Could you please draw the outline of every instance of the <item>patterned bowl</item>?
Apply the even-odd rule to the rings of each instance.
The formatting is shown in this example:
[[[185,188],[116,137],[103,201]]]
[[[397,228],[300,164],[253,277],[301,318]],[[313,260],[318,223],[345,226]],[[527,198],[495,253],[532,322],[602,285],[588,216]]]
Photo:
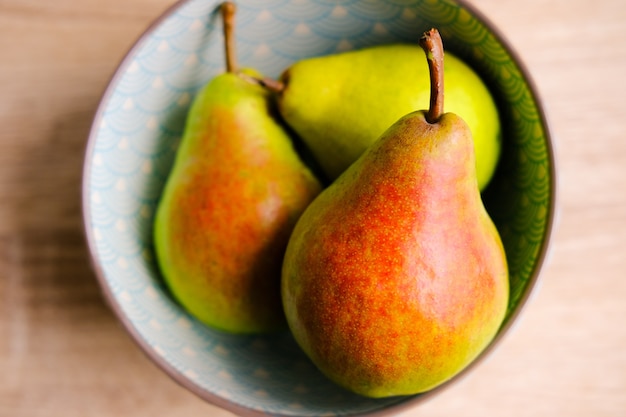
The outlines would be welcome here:
[[[243,337],[227,335],[209,329],[185,313],[169,296],[157,271],[152,247],[151,226],[155,207],[172,164],[188,108],[196,91],[210,78],[224,70],[221,22],[217,0],[188,0],[177,3],[148,29],[126,56],[110,82],[94,120],[85,156],[83,191],[84,223],[94,266],[104,294],[124,326],[150,358],[178,382],[206,400],[240,415],[313,416],[382,415],[415,405],[443,387],[421,395],[373,400],[351,394],[331,383],[314,368],[288,334]],[[305,57],[376,44],[403,41],[414,42],[423,31],[434,26],[440,29],[447,49],[466,60],[483,76],[498,102],[504,128],[502,160],[493,181],[483,198],[501,233],[507,251],[510,268],[511,297],[507,319],[495,341],[499,341],[519,313],[537,279],[549,242],[555,208],[555,174],[554,157],[543,111],[529,77],[509,46],[480,13],[459,0],[345,0],[340,2],[325,0],[239,0],[236,22],[237,52],[240,65],[255,67],[267,75],[275,77],[292,62]]]

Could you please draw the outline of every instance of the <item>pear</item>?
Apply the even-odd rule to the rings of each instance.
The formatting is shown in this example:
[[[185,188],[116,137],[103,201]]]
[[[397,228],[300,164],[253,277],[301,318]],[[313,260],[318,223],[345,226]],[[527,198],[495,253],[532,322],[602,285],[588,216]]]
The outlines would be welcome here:
[[[214,328],[233,333],[264,333],[286,328],[280,295],[280,282],[282,258],[291,231],[299,215],[321,189],[319,182],[301,161],[293,146],[290,137],[274,116],[268,91],[240,74],[236,67],[232,49],[232,19],[235,5],[226,2],[223,6],[226,34],[227,72],[214,77],[194,98],[172,169],[157,208],[154,225],[154,242],[158,263],[167,285],[178,302],[200,321]],[[261,76],[256,71],[242,70],[242,74]]]
[[[428,68],[418,45],[390,44],[300,60],[285,70],[278,81],[267,83],[276,90],[281,115],[307,145],[330,181],[334,180],[368,148],[390,125],[405,114],[427,107],[429,98]],[[460,115],[468,124],[474,137],[478,180],[480,189],[486,188],[494,173],[501,152],[500,122],[496,104],[486,85],[472,68],[452,54],[447,54],[445,73],[447,82],[446,99],[448,110]]]
[[[472,136],[467,124],[457,115],[443,112],[443,47],[438,32],[434,29],[425,34],[420,43],[427,53],[432,82],[432,98],[429,111],[416,111],[402,117],[389,127],[364,154],[314,200],[299,219],[288,243],[282,270],[282,297],[287,321],[297,343],[323,373],[338,384],[361,395],[375,398],[420,393],[433,389],[459,373],[479,355],[495,336],[505,316],[509,293],[507,260],[499,234],[482,203],[477,181]]]

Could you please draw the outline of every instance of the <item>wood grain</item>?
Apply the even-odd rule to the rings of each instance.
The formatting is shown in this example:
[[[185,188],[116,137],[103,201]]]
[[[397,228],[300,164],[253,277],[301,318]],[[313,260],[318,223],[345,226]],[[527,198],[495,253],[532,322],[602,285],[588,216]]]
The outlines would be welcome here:
[[[55,0],[0,0],[0,376],[0,416],[149,416],[230,415],[185,391],[150,362],[127,336],[103,300],[89,263],[82,231],[80,192],[82,160],[88,132],[98,101],[116,65],[146,26],[172,4],[172,0]],[[524,1],[500,0],[476,0],[471,3],[493,21],[523,59],[543,98],[556,144],[559,178],[559,216],[550,254],[540,285],[517,325],[492,356],[452,388],[417,408],[404,412],[402,416],[622,416],[626,414],[626,112],[626,92],[626,9],[619,0]]]

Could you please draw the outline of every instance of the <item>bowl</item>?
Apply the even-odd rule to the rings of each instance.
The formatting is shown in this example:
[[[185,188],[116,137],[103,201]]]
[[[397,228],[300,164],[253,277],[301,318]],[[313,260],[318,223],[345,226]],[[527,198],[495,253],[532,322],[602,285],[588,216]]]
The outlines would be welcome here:
[[[84,225],[93,266],[104,294],[117,316],[142,350],[172,378],[202,398],[239,415],[310,416],[387,415],[415,405],[448,387],[457,377],[427,394],[373,400],[349,393],[325,378],[306,358],[288,332],[270,336],[233,336],[209,329],[187,314],[169,295],[156,266],[152,243],[152,219],[165,181],[170,171],[189,106],[196,92],[211,78],[224,70],[222,29],[217,0],[190,0],[178,2],[153,23],[128,52],[105,90],[91,129],[84,161],[83,198]],[[269,77],[277,77],[282,70],[298,59],[377,44],[415,41],[427,28],[438,27],[447,49],[468,62],[484,79],[497,101],[503,124],[503,153],[495,177],[482,197],[502,236],[509,262],[511,295],[506,319],[492,345],[460,375],[464,375],[495,347],[515,321],[536,284],[549,244],[555,210],[555,161],[545,115],[531,79],[517,55],[483,15],[465,2],[448,0],[386,0],[332,2],[325,0],[239,0],[235,31],[239,64],[256,68]]]

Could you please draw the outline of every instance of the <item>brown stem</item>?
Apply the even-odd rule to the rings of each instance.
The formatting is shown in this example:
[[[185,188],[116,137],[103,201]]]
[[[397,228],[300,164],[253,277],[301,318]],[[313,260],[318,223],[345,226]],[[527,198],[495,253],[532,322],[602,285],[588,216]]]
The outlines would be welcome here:
[[[443,42],[438,30],[433,28],[423,34],[419,42],[426,54],[430,75],[430,105],[426,115],[426,119],[429,123],[433,124],[437,122],[444,112],[444,55]]]
[[[285,88],[285,83],[279,80],[277,80],[267,77],[265,77],[261,79],[257,79],[260,85],[264,86],[266,88],[272,92],[278,94],[282,93]]]
[[[234,34],[233,36],[234,26],[234,18],[236,11],[236,5],[230,1],[225,1],[221,6],[221,10],[223,21],[223,27],[226,62],[226,68],[227,72],[234,72],[238,71],[235,53]]]
[[[253,76],[241,72],[237,74],[247,81],[261,86],[276,94],[281,94],[286,87],[284,82],[267,77],[263,77],[261,78]]]

